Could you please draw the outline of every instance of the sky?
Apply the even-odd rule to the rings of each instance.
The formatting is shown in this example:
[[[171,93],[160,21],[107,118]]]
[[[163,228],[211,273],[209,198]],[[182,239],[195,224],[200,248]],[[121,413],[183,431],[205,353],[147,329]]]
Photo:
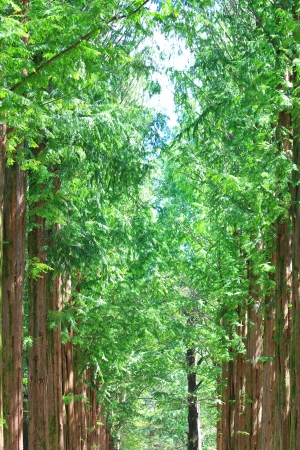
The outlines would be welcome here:
[[[155,58],[155,62],[161,73],[157,73],[153,75],[153,79],[159,82],[161,89],[161,93],[153,96],[147,103],[148,106],[153,107],[168,115],[169,117],[168,126],[171,127],[178,125],[177,116],[175,112],[174,97],[173,95],[174,87],[166,74],[162,72],[170,67],[180,71],[185,69],[191,64],[192,60],[190,52],[185,48],[184,41],[173,38],[167,38],[159,32],[155,32],[150,43],[153,48],[157,48],[157,57]],[[159,53],[163,53],[165,55],[165,59],[161,61]]]

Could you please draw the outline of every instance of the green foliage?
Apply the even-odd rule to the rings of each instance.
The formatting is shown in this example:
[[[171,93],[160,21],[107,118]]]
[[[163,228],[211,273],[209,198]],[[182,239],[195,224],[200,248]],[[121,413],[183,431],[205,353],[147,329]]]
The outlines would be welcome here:
[[[27,261],[28,267],[27,272],[28,270],[28,276],[35,280],[38,278],[42,278],[43,274],[54,269],[44,263],[41,263],[39,258],[35,257],[31,258],[33,259]]]
[[[47,265],[34,256],[27,264],[27,275],[36,280],[47,272],[49,279],[61,273],[64,285],[71,279],[72,292],[65,291],[63,312],[48,311],[48,328],[53,329],[62,323],[62,342],[73,342],[78,375],[92,367],[93,377],[89,384],[97,390],[98,399],[113,415],[109,418],[113,432],[121,436],[123,449],[146,449],[158,442],[167,449],[186,446],[187,376],[194,369],[199,383],[196,393],[200,406],[204,450],[214,448],[212,422],[217,420],[217,393],[222,363],[246,351],[239,332],[245,310],[255,302],[254,292],[263,297],[272,295],[274,288],[272,255],[275,220],[286,215],[294,166],[288,153],[278,150],[288,131],[277,126],[278,112],[288,109],[295,118],[299,112],[298,90],[284,78],[287,68],[299,73],[299,27],[295,20],[291,2],[279,9],[274,2],[248,1],[233,2],[159,1],[151,2],[103,2],[99,0],[67,2],[34,0],[26,12],[16,3],[1,2],[0,62],[3,75],[0,88],[0,119],[8,122],[8,165],[17,159],[28,174],[28,230],[35,226],[36,215],[46,219]],[[180,125],[174,132],[166,129],[166,118],[144,106],[144,92],[155,95],[161,87],[150,78],[155,69],[150,48],[139,44],[158,27],[165,32],[183,37],[194,59],[190,67],[183,71],[168,70],[175,87],[175,99]],[[190,349],[195,349],[198,365],[192,369],[187,366],[185,354]],[[69,394],[64,397],[64,404],[83,398]],[[250,293],[249,266],[256,280]],[[31,337],[25,337],[25,347],[31,346]],[[171,142],[167,141],[172,133],[177,137]]]

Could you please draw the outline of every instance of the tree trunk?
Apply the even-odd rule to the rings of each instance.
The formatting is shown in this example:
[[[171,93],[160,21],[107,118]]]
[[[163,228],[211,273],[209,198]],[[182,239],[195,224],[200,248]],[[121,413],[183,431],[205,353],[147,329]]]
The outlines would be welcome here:
[[[222,450],[223,448],[223,437],[222,418],[222,411],[223,409],[221,404],[219,403],[218,402],[217,407],[219,418],[217,424],[217,434],[216,449],[218,450]],[[220,400],[224,399],[223,398],[221,395]]]
[[[195,368],[196,362],[195,349],[189,349],[186,356],[189,372],[187,377],[188,381],[188,442],[187,446],[188,450],[201,450],[201,443],[199,433],[199,414],[197,401],[196,390],[197,389],[196,372],[192,369]]]
[[[222,397],[223,401],[222,418],[222,450],[232,450],[232,438],[234,431],[235,403],[235,390],[234,371],[235,361],[231,360],[229,361],[223,362],[222,369],[222,381],[225,385]]]
[[[47,311],[46,288],[46,272],[41,272],[35,275],[31,275],[29,281],[29,333],[33,342],[30,349],[29,364],[29,448],[37,450],[49,450],[48,398],[48,385],[47,360],[47,333],[46,329]],[[28,249],[29,257],[31,261],[35,258],[41,263],[46,264],[46,253],[45,249],[46,241],[45,219],[39,216],[35,216],[33,228],[29,233],[28,242]],[[41,207],[42,203],[35,205]]]
[[[246,388],[245,429],[248,434],[245,438],[246,445],[244,446],[245,450],[260,450],[261,446],[261,431],[262,409],[262,365],[260,358],[262,355],[262,328],[261,299],[255,292],[255,285],[254,287],[255,278],[250,272],[250,294],[254,303],[250,304],[248,308],[248,321],[247,344],[247,357],[246,380]]]
[[[3,207],[4,185],[5,162],[6,160],[6,123],[0,123],[0,278],[2,278],[3,258]],[[3,366],[2,327],[2,281],[0,284],[0,418],[3,418]],[[0,450],[4,449],[4,428],[3,424],[0,424]]]
[[[245,397],[246,387],[246,359],[244,354],[238,353],[234,362],[234,370],[233,379],[235,396],[234,397],[234,403],[232,403],[232,407],[234,406],[235,411],[234,414],[234,433],[232,437],[233,445],[233,449],[241,449],[244,445],[246,437],[244,434],[245,426],[245,413],[246,401]],[[235,332],[240,336],[241,341],[244,341],[247,334],[247,314],[244,319],[245,314],[239,306],[238,312],[240,325]]]
[[[3,251],[3,264],[2,285],[3,289],[2,310],[3,356],[3,416],[8,426],[4,428],[4,449],[9,450],[23,450],[23,440],[22,384],[23,378],[22,362],[23,318],[23,304],[26,234],[25,202],[26,182],[26,172],[21,170],[19,162],[15,162],[5,169],[3,237],[4,242]]]
[[[253,274],[252,262],[249,259],[248,264],[249,297],[251,301],[248,307],[246,318],[247,323],[246,340],[246,369],[245,378],[244,401],[244,412],[245,418],[243,446],[240,445],[235,448],[243,448],[246,450],[259,450],[261,447],[261,429],[262,407],[262,364],[260,360],[262,353],[262,301],[258,292],[257,281],[258,277]]]
[[[276,390],[275,367],[275,300],[273,296],[266,297],[264,309],[264,324],[263,347],[263,355],[264,359],[263,366],[263,374],[262,387],[263,391],[262,396],[262,427],[261,450],[272,450],[276,448],[274,439],[275,431],[275,418]]]
[[[275,440],[279,441],[281,450],[289,450],[290,446],[291,420],[290,397],[290,350],[291,324],[292,286],[292,239],[290,225],[289,209],[286,217],[279,218],[277,222],[276,229],[277,242],[275,259],[276,269],[276,313],[275,317],[276,325],[276,360],[275,364],[276,376],[276,413]],[[279,114],[278,129],[278,133],[280,149],[290,158],[290,137],[289,132],[291,125],[290,114],[283,112]],[[286,80],[289,77],[287,71]]]
[[[49,450],[64,450],[63,429],[62,375],[62,366],[61,325],[59,317],[57,317],[57,328],[53,329],[47,330],[47,340],[48,344],[47,348],[48,372],[48,394],[49,438]],[[48,293],[48,309],[53,313],[60,313],[62,305],[61,294],[61,277],[59,273],[52,281],[51,285],[52,289]]]
[[[54,329],[47,327],[47,359],[48,381],[48,410],[49,432],[49,450],[64,450],[63,419],[63,407],[62,376],[62,356],[61,333],[61,325],[60,314],[62,310],[62,282],[60,272],[55,277],[48,280],[47,299],[47,304],[48,314],[53,314],[56,325]],[[54,195],[60,188],[60,179],[56,176],[54,183]],[[59,232],[60,228],[60,224],[55,224],[55,231]],[[51,245],[50,240],[48,245]]]

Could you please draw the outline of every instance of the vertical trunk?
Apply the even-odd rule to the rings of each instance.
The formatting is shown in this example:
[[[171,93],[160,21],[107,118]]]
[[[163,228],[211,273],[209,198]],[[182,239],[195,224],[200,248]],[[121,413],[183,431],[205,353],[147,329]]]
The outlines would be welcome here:
[[[261,448],[261,430],[262,408],[262,365],[260,361],[262,354],[262,302],[260,296],[257,291],[257,276],[253,275],[252,262],[248,260],[249,297],[252,301],[248,306],[247,320],[248,324],[247,330],[246,355],[247,364],[246,369],[245,409],[245,433],[244,446],[245,450],[257,450]]]
[[[300,274],[300,172],[300,121],[299,117],[300,113],[299,106],[300,95],[299,90],[300,81],[297,67],[294,67],[293,79],[294,85],[294,89],[298,90],[294,100],[293,117],[292,115],[293,125],[293,159],[294,169],[292,175],[291,200],[292,226],[292,260],[293,264],[292,279],[292,297],[293,301],[292,308],[293,325],[292,346],[291,369],[292,381],[291,385],[292,419],[291,449],[296,450],[299,445],[300,439],[300,352],[299,348],[300,336],[300,284],[299,280]],[[294,2],[292,9],[294,20],[299,28],[300,14],[297,2]],[[295,59],[298,56],[295,50]]]
[[[76,439],[76,429],[74,405],[74,390],[75,386],[74,373],[74,367],[73,348],[72,339],[73,333],[71,329],[69,331],[69,341],[63,344],[62,345],[62,393],[65,398],[64,413],[64,450],[76,450],[80,448],[80,444]],[[69,304],[72,300],[71,295],[71,279],[70,275],[66,275],[67,278],[65,282],[64,291],[64,302]]]
[[[290,344],[291,322],[291,312],[289,306],[291,303],[291,241],[288,222],[280,222],[277,228],[278,243],[276,281],[276,360],[275,365],[277,386],[276,401],[276,433],[279,439],[281,450],[288,450],[290,438]]]
[[[247,345],[247,357],[246,380],[246,421],[245,430],[249,433],[246,438],[244,448],[248,450],[259,450],[261,447],[261,429],[262,407],[262,364],[259,359],[262,355],[262,325],[261,302],[260,298],[255,292],[255,286],[253,286],[255,279],[250,271],[250,294],[254,303],[250,304],[248,308],[248,322]]]
[[[290,348],[291,326],[291,312],[290,307],[292,303],[291,290],[292,292],[292,260],[291,235],[289,215],[288,210],[288,216],[283,218],[278,219],[276,230],[277,241],[276,256],[276,314],[275,318],[276,324],[276,360],[275,365],[277,386],[276,399],[276,427],[275,434],[280,445],[280,450],[288,450],[290,447],[291,420],[290,399]],[[281,149],[290,157],[290,135],[286,135],[290,129],[290,115],[287,113],[280,113],[279,118],[279,133]]]
[[[47,359],[48,381],[48,409],[49,431],[49,450],[64,450],[63,424],[62,379],[62,355],[60,314],[62,309],[62,284],[61,275],[57,274],[55,278],[51,280],[47,295],[47,307],[50,314],[54,314],[57,321],[56,328],[52,329],[47,329]],[[54,194],[60,189],[60,179],[56,176],[54,183]],[[57,233],[60,229],[60,225],[56,223],[55,228]]]
[[[21,170],[18,162],[14,162],[11,166],[7,167],[5,173],[4,204],[3,237],[4,244],[3,249],[3,260],[2,287],[3,291],[2,306],[3,357],[3,416],[7,424],[4,430],[4,449],[9,450],[22,450],[23,446],[22,431],[22,377],[23,373],[22,366],[23,312],[23,303],[24,281],[26,234],[25,225],[25,207],[26,173]]]
[[[275,312],[273,304],[269,304],[265,310],[264,325],[264,346],[263,355],[265,359],[263,366],[263,385],[262,408],[262,450],[271,450],[275,448],[274,436],[275,428],[275,419],[274,415],[275,409],[275,394],[276,390],[275,379],[275,365],[274,361],[275,347],[275,339],[274,335],[275,321]]]
[[[47,336],[46,327],[47,313],[46,290],[46,273],[41,271],[38,275],[30,276],[29,283],[29,333],[33,342],[30,350],[29,363],[29,448],[37,450],[49,450],[49,444],[48,403],[47,342]],[[45,247],[46,243],[45,230],[45,219],[39,216],[35,216],[35,223],[29,234],[28,241],[28,247],[29,257],[31,261],[35,258],[41,263],[46,264],[46,254]],[[42,206],[42,203],[36,206]]]
[[[0,278],[2,277],[3,257],[3,204],[4,182],[5,163],[6,155],[6,123],[0,123]],[[3,418],[3,391],[2,387],[3,383],[3,365],[2,361],[3,359],[2,336],[2,283],[0,283],[0,417]],[[4,449],[4,429],[3,424],[0,424],[0,449]]]
[[[269,297],[265,299],[264,320],[263,352],[264,361],[263,364],[263,376],[262,387],[263,391],[262,398],[262,427],[261,450],[273,450],[275,447],[274,433],[275,435],[275,402],[276,396],[275,363],[275,306],[274,298]]]
[[[104,450],[109,450],[110,443],[109,436],[106,426],[101,413],[101,408],[97,401],[97,394],[94,386],[92,369],[88,368],[82,371],[79,349],[73,346],[72,340],[73,336],[73,331],[69,328],[69,342],[62,344],[62,392],[65,397],[64,414],[64,443],[63,450],[88,450],[94,448],[100,448]],[[69,277],[66,283],[64,295],[66,304],[72,302],[71,289],[71,281]]]
[[[195,349],[188,349],[186,357],[189,370],[187,378],[188,380],[188,444],[187,446],[188,450],[201,450],[201,445],[199,433],[199,416],[197,400],[196,391],[197,387],[195,367],[196,363]]]
[[[219,417],[217,424],[217,436],[216,449],[218,450],[222,450],[223,448],[223,436],[222,417],[222,411],[223,409],[221,404],[219,402],[217,406]],[[223,398],[222,396],[221,398]]]
[[[48,366],[48,399],[49,431],[49,446],[50,450],[64,450],[63,431],[63,419],[62,388],[62,379],[61,326],[59,319],[56,327],[54,330],[47,330],[48,340],[47,354]],[[52,288],[48,295],[48,309],[55,313],[59,313],[61,310],[61,276],[58,274],[52,281]]]
[[[291,443],[291,449],[296,450],[300,440],[300,350],[299,346],[300,340],[300,285],[299,281],[300,261],[300,212],[299,208],[300,202],[300,187],[298,182],[294,189],[293,196],[293,277],[293,288],[292,292],[293,300],[293,312],[292,310],[293,324],[292,351],[292,375],[291,393],[293,412],[293,431]],[[300,152],[298,146],[294,150],[295,161],[297,161],[297,166],[300,171]],[[295,175],[299,178],[299,172]]]
[[[67,400],[65,407],[66,412],[65,419],[64,429],[65,435],[65,450],[77,450],[79,444],[76,439],[76,426],[75,419],[74,402],[73,398],[74,394],[74,374],[73,353],[73,349],[72,342],[68,342],[62,346],[63,368],[63,394]]]
[[[77,411],[78,420],[77,418],[79,431],[80,436],[81,450],[86,450],[89,448],[87,444],[87,430],[88,426],[87,421],[87,415],[89,412],[87,409],[87,387],[85,383],[80,380],[76,384],[75,394],[78,396],[78,400],[74,403]],[[86,377],[86,373],[84,371],[83,377]]]
[[[244,435],[245,423],[245,402],[246,380],[246,362],[245,355],[241,353],[238,353],[235,360],[234,367],[234,377],[233,381],[235,386],[234,389],[235,393],[234,402],[235,411],[234,416],[234,424],[233,447],[235,449],[239,449],[243,448],[246,436]],[[244,341],[247,334],[247,317],[244,318],[245,314],[239,306],[238,311],[240,325],[235,332],[240,336],[241,341]]]
[[[234,377],[234,368],[235,362],[232,360],[223,363],[222,368],[222,381],[225,385],[224,390],[222,394],[223,403],[222,416],[222,450],[232,450],[232,438],[234,431],[234,425],[235,409],[234,405],[235,393],[234,389],[235,385],[233,375]]]

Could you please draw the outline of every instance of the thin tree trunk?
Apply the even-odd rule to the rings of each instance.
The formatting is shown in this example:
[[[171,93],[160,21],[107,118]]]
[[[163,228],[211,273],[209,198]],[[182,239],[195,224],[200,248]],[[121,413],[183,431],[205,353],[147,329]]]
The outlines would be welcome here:
[[[234,405],[235,409],[234,418],[234,433],[232,437],[234,449],[239,449],[243,448],[246,437],[244,433],[245,427],[245,406],[246,398],[245,400],[246,382],[246,359],[244,354],[238,353],[235,360],[234,367],[233,381],[235,385],[234,389],[235,391]],[[238,311],[240,326],[236,329],[236,333],[240,336],[240,340],[244,342],[247,334],[247,316],[239,306]]]
[[[66,403],[64,407],[65,411],[64,430],[64,450],[77,450],[80,448],[80,444],[77,439],[77,433],[75,419],[74,399],[75,385],[74,360],[72,339],[73,335],[72,328],[69,331],[69,341],[63,344],[62,345],[62,380],[63,394],[66,399]],[[72,300],[71,295],[72,286],[71,285],[71,276],[66,274],[67,278],[65,282],[63,297],[65,303],[71,303]]]
[[[0,123],[0,279],[2,278],[3,258],[3,208],[4,186],[5,160],[6,161],[6,123]],[[2,281],[0,284],[0,418],[3,418],[3,359],[2,336]],[[4,446],[4,429],[3,424],[0,424],[0,450],[3,450]]]
[[[64,450],[63,417],[63,411],[62,372],[62,356],[61,333],[61,327],[60,314],[62,310],[62,282],[60,272],[53,279],[49,280],[49,285],[47,295],[47,303],[48,313],[55,315],[56,325],[54,329],[47,329],[47,359],[48,381],[48,399],[49,433],[49,446],[50,450]],[[54,181],[54,195],[60,188],[60,180],[57,176]],[[55,224],[55,231],[59,232],[60,228],[60,224]]]
[[[47,277],[45,272],[41,272],[35,276],[31,275],[29,281],[29,333],[33,342],[30,349],[29,364],[29,448],[37,450],[49,450],[48,396],[48,383],[47,358],[47,337],[46,322],[47,318],[46,281]],[[30,231],[28,239],[28,247],[29,257],[31,261],[35,258],[41,263],[46,264],[46,253],[45,249],[46,241],[45,219],[40,216],[35,216],[33,229]],[[41,207],[42,203],[35,205]]]
[[[58,319],[57,327],[53,330],[47,330],[48,340],[47,350],[48,354],[48,396],[49,432],[49,446],[50,450],[64,450],[63,427],[62,379],[62,357],[61,334],[61,326],[59,318]],[[48,309],[54,313],[60,313],[62,308],[61,289],[61,277],[59,273],[52,281],[52,288],[50,292],[48,292]]]
[[[26,172],[21,170],[19,162],[15,162],[5,169],[3,237],[4,242],[3,251],[3,262],[2,285],[3,289],[2,310],[3,356],[3,416],[8,426],[4,428],[4,450],[23,450],[23,435],[22,388],[23,369],[22,358],[23,322],[23,304],[24,282],[26,237],[26,227],[25,212]]]
[[[189,349],[186,356],[189,372],[187,377],[188,381],[188,444],[187,446],[188,450],[201,450],[200,444],[201,445],[199,433],[199,416],[197,400],[196,391],[197,388],[196,373],[193,369],[196,365],[196,360],[195,349]]]
[[[276,401],[276,424],[275,435],[277,440],[280,444],[280,450],[289,450],[290,446],[291,422],[290,395],[290,355],[291,321],[292,289],[292,239],[290,225],[289,210],[287,217],[279,218],[277,222],[276,231],[277,240],[276,255],[276,314],[275,318],[276,324],[276,361],[275,365],[277,386]],[[280,150],[284,152],[290,157],[290,135],[288,134],[291,126],[290,114],[282,112],[279,116],[278,127],[279,125]],[[288,80],[288,72],[286,77]]]
[[[222,382],[226,383],[223,389],[222,397],[223,401],[222,414],[222,450],[232,450],[232,437],[234,432],[234,428],[235,406],[234,407],[235,393],[234,388],[235,386],[233,377],[235,361],[231,360],[222,363]]]
[[[264,312],[264,324],[263,347],[263,355],[264,359],[263,366],[263,376],[262,387],[263,391],[262,396],[262,427],[261,450],[272,450],[276,448],[274,439],[275,431],[275,415],[276,393],[275,364],[275,302],[272,296],[266,298]]]
[[[245,430],[249,433],[245,440],[245,450],[259,450],[261,447],[261,431],[262,409],[262,364],[259,359],[262,355],[262,328],[261,299],[256,293],[254,284],[255,278],[250,272],[250,294],[254,302],[248,308],[248,321],[247,344],[247,357],[246,380],[246,421]]]
[[[293,263],[292,280],[292,316],[293,324],[291,366],[291,405],[292,411],[291,422],[291,427],[293,431],[291,434],[291,450],[297,450],[300,440],[300,352],[299,348],[300,338],[300,284],[299,280],[300,274],[300,171],[300,121],[299,117],[300,111],[299,107],[300,93],[298,92],[294,101],[294,108],[292,117],[293,125],[293,165],[294,169],[292,175],[291,198],[292,228],[292,259]],[[293,17],[299,28],[300,17],[297,2],[293,2]],[[297,68],[295,66],[293,76],[294,88],[299,90],[300,80]],[[295,51],[294,58],[298,57]]]
[[[222,450],[223,448],[223,437],[222,418],[222,410],[223,410],[222,406],[218,401],[217,407],[219,418],[217,424],[217,430],[216,449],[218,450]],[[223,396],[219,399],[222,400]]]

